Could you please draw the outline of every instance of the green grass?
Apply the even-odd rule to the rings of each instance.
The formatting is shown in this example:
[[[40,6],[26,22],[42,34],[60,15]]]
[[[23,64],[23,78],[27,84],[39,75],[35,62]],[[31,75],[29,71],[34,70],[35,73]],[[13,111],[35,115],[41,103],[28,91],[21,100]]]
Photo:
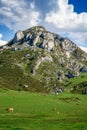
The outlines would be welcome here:
[[[0,89],[0,130],[45,130],[86,130],[87,128],[87,96],[77,95],[68,93],[64,93],[57,95],[52,95],[44,94],[38,93],[40,94],[35,93],[23,92],[12,91]],[[7,107],[12,107],[14,108],[14,112],[12,113],[8,113],[6,110]]]
[[[81,73],[81,75],[79,77],[73,78],[70,79],[71,85],[73,86],[80,83],[85,82],[87,81],[87,73]]]
[[[73,78],[69,79],[65,79],[65,81],[63,81],[63,86],[65,86],[66,90],[70,90],[68,91],[72,90],[70,89],[76,86],[80,87],[80,86],[82,87],[77,89],[77,93],[79,93],[79,89],[84,89],[84,84],[86,84],[87,82],[87,73],[81,73],[80,76]],[[81,92],[80,91],[80,93],[81,93]]]

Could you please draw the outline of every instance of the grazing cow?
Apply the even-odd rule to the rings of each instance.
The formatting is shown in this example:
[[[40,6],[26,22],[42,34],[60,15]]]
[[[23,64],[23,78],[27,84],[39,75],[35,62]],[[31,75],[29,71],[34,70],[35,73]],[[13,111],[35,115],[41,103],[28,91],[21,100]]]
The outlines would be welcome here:
[[[5,110],[8,112],[13,112],[14,110],[14,108],[12,107],[8,108]]]

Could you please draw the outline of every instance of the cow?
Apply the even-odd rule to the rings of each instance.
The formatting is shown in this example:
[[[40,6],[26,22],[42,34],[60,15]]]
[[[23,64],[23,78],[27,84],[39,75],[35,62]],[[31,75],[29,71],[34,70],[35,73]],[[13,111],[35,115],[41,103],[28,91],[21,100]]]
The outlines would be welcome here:
[[[8,112],[13,112],[14,110],[14,108],[12,107],[10,107],[5,110]]]

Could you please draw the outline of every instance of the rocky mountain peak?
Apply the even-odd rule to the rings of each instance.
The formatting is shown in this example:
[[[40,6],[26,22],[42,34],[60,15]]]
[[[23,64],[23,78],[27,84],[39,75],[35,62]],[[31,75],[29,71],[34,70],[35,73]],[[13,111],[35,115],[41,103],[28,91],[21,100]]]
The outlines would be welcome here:
[[[67,38],[62,38],[60,35],[46,31],[47,30],[43,27],[41,26],[36,26],[34,27],[33,27],[23,31],[18,31],[15,35],[12,41],[8,43],[9,48],[10,47],[22,49],[26,47],[36,47],[48,50],[49,51],[55,50],[55,47],[60,46],[63,50],[72,51],[76,48],[76,45],[71,41]]]
[[[71,39],[61,37],[59,34],[56,34],[48,31],[42,26],[36,26],[34,27],[33,27],[23,31],[20,31],[16,32],[15,36],[14,37],[4,48],[13,48],[15,50],[21,50],[25,48],[31,48],[33,49],[38,48],[43,49],[50,52],[52,51],[56,51],[55,52],[58,56],[59,54],[67,56],[65,57],[67,58],[71,58],[73,54],[74,57],[75,55],[75,58],[85,61],[83,60],[87,60],[87,54],[84,52],[78,47],[77,47],[75,43],[70,40]]]
[[[10,68],[14,68],[18,67],[26,79],[29,80],[28,77],[33,77],[34,81],[37,80],[41,83],[45,85],[44,86],[48,88],[50,86],[55,88],[67,78],[74,78],[80,75],[80,73],[87,73],[87,54],[78,47],[76,45],[74,42],[67,38],[64,38],[62,37],[58,34],[52,33],[46,30],[44,27],[40,26],[36,26],[26,30],[17,32],[14,37],[7,45],[2,48],[2,52],[1,53],[2,57],[1,61],[4,58],[3,53],[4,51],[3,52],[4,49],[8,51],[4,54],[5,55],[8,61],[11,62]],[[8,56],[9,58],[11,60],[8,60]]]

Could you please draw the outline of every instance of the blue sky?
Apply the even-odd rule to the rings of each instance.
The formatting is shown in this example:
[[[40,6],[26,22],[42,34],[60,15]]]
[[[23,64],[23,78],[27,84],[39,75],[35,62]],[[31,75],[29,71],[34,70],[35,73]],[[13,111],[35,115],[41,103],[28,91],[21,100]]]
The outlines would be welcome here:
[[[87,0],[68,0],[70,1],[67,3],[72,4],[74,5],[74,11],[78,13],[85,12],[87,12]]]
[[[0,0],[0,44],[2,44],[14,37],[15,32],[19,30],[23,30],[29,28],[33,26],[40,25],[44,26],[48,31],[54,32],[66,37],[70,38],[72,40],[79,46],[87,48],[87,7],[87,0],[7,0]]]

